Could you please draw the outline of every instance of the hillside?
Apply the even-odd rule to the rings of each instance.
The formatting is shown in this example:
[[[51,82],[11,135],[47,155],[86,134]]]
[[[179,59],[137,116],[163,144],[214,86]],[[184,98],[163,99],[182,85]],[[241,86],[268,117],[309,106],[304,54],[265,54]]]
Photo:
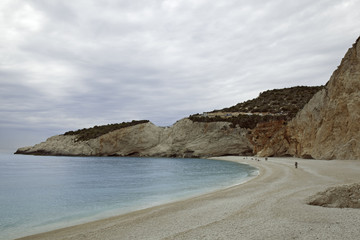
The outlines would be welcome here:
[[[260,93],[257,98],[241,103],[239,103],[231,107],[213,111],[208,113],[190,115],[188,118],[194,122],[217,122],[219,121],[230,122],[232,127],[238,126],[242,128],[247,128],[251,129],[255,128],[258,123],[273,121],[282,121],[286,122],[292,119],[314,95],[317,92],[324,88],[324,86],[309,87],[305,86],[299,86],[295,87],[270,90]]]
[[[315,93],[321,90],[325,86],[317,86],[313,87],[305,86],[297,86],[295,87],[287,88],[270,90],[260,93],[258,97],[254,99],[241,103],[237,104],[234,106],[217,111],[220,112],[241,112],[262,113],[281,114],[289,116],[291,118],[312,98]]]

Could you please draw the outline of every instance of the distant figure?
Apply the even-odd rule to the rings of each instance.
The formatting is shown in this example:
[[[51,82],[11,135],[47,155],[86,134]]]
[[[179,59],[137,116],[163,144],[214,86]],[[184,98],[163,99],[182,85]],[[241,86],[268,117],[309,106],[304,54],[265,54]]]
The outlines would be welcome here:
[[[267,159],[269,158],[265,157],[265,161],[269,160]]]
[[[295,162],[295,168],[298,168],[298,162]]]

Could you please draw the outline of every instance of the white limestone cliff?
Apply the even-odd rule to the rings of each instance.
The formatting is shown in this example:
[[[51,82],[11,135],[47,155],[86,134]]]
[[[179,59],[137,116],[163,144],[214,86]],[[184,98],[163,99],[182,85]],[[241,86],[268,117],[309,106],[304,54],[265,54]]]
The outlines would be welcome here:
[[[222,122],[203,123],[193,122],[188,119],[182,119],[169,128],[158,127],[151,123],[146,123],[124,128],[107,133],[97,138],[84,141],[76,141],[77,136],[60,135],[52,137],[41,143],[31,147],[19,148],[17,153],[26,154],[55,155],[90,156],[150,156],[173,157],[202,157],[228,155],[240,155],[252,153],[252,148],[247,136],[247,130],[239,128],[229,128],[230,123]]]

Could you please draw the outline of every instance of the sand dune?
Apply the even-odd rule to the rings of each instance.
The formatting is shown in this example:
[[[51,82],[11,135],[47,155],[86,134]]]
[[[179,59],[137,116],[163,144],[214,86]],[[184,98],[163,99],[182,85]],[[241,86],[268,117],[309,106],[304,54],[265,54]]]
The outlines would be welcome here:
[[[259,162],[241,157],[222,157],[221,160],[228,160],[251,164],[260,170],[259,176],[243,184],[191,199],[150,208],[111,218],[23,238],[24,239],[163,239],[357,239],[360,235],[360,209],[352,209],[328,208],[307,205],[306,202],[309,197],[320,191],[324,191],[329,187],[345,184],[360,182],[360,161],[343,161],[337,160],[329,161],[296,159],[292,158],[271,158],[267,161],[262,160]],[[295,169],[294,164],[296,160],[299,164],[299,168]]]

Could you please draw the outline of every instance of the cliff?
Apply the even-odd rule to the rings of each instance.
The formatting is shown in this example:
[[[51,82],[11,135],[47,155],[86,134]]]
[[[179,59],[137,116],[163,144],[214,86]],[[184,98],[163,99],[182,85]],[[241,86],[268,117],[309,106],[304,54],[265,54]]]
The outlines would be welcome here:
[[[276,134],[263,142],[256,152],[259,156],[279,156],[288,155],[305,158],[326,159],[360,159],[360,38],[359,38],[347,52],[341,62],[340,66],[334,72],[324,89],[320,90],[287,125],[277,130]]]
[[[21,154],[54,155],[89,156],[150,156],[173,157],[204,157],[228,155],[247,155],[252,154],[252,147],[247,136],[247,130],[242,128],[230,128],[228,122],[221,122],[203,123],[193,122],[188,119],[182,119],[170,127],[165,128],[156,126],[150,122],[135,125],[112,131],[101,136],[83,141],[77,141],[78,135],[60,135],[51,137],[44,142],[31,147],[19,148],[16,153]]]
[[[206,157],[228,155],[289,156],[320,159],[360,159],[360,37],[353,46],[347,52],[338,68],[332,75],[325,87],[297,87],[271,90],[261,93],[258,98],[227,108],[207,113],[192,115],[179,121],[169,128],[158,127],[146,120],[127,123],[115,124],[68,132],[63,135],[54,136],[41,143],[31,147],[19,148],[16,153],[25,154],[91,156],[150,156],[173,157]]]

